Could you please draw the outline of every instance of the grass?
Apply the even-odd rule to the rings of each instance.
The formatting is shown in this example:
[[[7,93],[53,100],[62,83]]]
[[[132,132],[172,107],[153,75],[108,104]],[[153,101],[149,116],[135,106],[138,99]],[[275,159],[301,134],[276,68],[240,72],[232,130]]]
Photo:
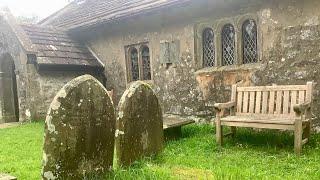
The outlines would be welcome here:
[[[214,134],[214,128],[208,125],[191,125],[183,128],[183,136],[180,140],[167,142],[163,153],[155,157],[150,158],[146,158],[137,162],[127,169],[116,169],[111,174],[106,175],[105,179],[121,179],[125,180],[130,179],[309,179],[320,179],[320,135],[313,135],[311,141],[305,146],[301,157],[296,157],[293,151],[293,135],[287,132],[271,131],[258,131],[247,129],[239,129],[235,138],[236,139],[226,138],[224,145],[221,149],[215,145]],[[20,179],[40,179],[42,151],[43,123],[33,123],[14,128],[0,130],[0,172],[8,173],[16,176]]]
[[[0,129],[0,172],[4,173],[8,173],[15,176],[19,179],[39,179],[41,170],[42,153],[42,149],[44,130],[44,123],[32,123],[13,128],[4,129]]]

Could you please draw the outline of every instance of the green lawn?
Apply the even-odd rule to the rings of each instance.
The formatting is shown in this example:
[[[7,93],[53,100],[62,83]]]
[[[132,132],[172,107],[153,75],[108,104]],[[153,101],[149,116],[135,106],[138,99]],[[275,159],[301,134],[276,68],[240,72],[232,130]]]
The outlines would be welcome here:
[[[314,135],[309,144],[304,147],[303,155],[297,158],[293,152],[293,138],[292,134],[286,132],[272,131],[265,131],[261,132],[240,128],[234,140],[230,138],[225,139],[225,143],[222,148],[218,148],[215,144],[213,127],[206,125],[191,125],[183,128],[183,138],[177,141],[172,141],[167,143],[163,153],[153,158],[141,160],[128,169],[118,169],[106,176],[106,179],[211,179],[316,179],[320,179],[320,135]],[[6,129],[0,129],[0,172],[5,172],[16,176],[20,179],[24,179],[31,180],[40,178],[42,152],[43,123],[33,123],[14,128]]]

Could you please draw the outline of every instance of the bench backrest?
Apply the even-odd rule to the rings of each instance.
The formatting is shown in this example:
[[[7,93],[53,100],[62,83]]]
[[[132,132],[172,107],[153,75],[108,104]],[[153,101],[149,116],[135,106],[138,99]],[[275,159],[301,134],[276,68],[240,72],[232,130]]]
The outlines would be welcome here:
[[[236,102],[236,115],[255,114],[266,114],[284,116],[294,116],[295,114],[293,108],[294,105],[312,101],[312,89],[313,85],[312,82],[308,82],[307,85],[285,85],[277,86],[279,85],[269,86],[264,86],[242,87],[237,87],[235,84],[232,88],[232,92],[231,101]]]

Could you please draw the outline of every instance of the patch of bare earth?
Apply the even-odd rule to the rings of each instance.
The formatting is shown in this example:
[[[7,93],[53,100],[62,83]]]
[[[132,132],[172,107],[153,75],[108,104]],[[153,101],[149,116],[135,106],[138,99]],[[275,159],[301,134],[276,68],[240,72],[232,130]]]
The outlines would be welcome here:
[[[177,177],[177,178],[182,180],[183,179],[195,179],[199,180],[214,179],[213,173],[211,171],[207,170],[193,168],[179,167],[174,167],[172,171],[173,176]]]

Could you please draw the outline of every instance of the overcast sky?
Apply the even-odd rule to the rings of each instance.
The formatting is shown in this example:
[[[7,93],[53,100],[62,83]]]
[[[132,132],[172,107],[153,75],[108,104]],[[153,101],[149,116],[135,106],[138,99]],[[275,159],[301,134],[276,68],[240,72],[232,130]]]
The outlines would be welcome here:
[[[10,11],[16,16],[32,16],[36,15],[40,17],[40,19],[42,19],[48,16],[67,5],[69,0],[0,0],[0,7],[9,7]]]

